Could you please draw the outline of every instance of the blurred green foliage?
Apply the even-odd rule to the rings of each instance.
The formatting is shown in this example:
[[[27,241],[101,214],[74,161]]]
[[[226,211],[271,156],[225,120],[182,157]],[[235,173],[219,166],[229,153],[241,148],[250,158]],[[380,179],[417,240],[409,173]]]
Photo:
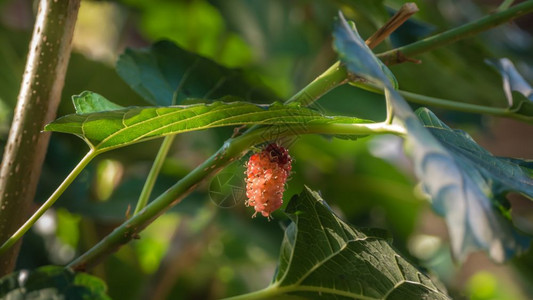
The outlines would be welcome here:
[[[84,19],[116,29],[117,34],[103,30],[91,34],[111,37],[87,41],[88,32],[76,35],[58,116],[73,112],[70,96],[90,89],[121,105],[149,105],[121,80],[107,56],[99,57],[80,45],[90,45],[89,49],[108,49],[114,60],[128,47],[145,47],[160,39],[170,39],[185,49],[205,56],[227,67],[238,67],[259,78],[281,98],[288,98],[337,60],[331,46],[331,31],[334,17],[339,9],[356,22],[363,38],[370,36],[404,1],[246,0],[210,0],[166,1],[119,0],[111,2],[83,0],[80,15],[98,12],[99,7],[111,5],[115,15],[98,14]],[[445,282],[452,296],[476,299],[531,299],[532,253],[517,261],[523,272],[517,273],[510,265],[484,272],[486,261],[466,264],[463,269],[452,266],[443,223],[428,210],[429,205],[417,191],[409,165],[401,164],[401,146],[382,152],[383,144],[374,139],[363,139],[356,142],[318,136],[301,136],[291,144],[290,151],[295,161],[284,199],[300,193],[304,184],[321,192],[335,211],[347,221],[357,226],[385,228],[391,232],[395,246],[407,257],[436,274]],[[264,288],[272,280],[287,217],[278,211],[271,222],[260,218],[250,219],[252,212],[241,203],[231,208],[218,208],[208,197],[209,180],[141,234],[141,239],[125,246],[92,272],[106,282],[112,299],[214,299]],[[56,229],[51,236],[34,230],[25,236],[17,268],[33,268],[52,263],[64,263],[69,254],[56,251],[66,244],[78,254],[88,249],[126,218],[135,203],[160,142],[155,140],[107,153],[94,160],[56,204],[54,217]],[[532,49],[531,28],[507,25],[421,56],[422,64],[403,64],[392,67],[401,89],[457,101],[501,107],[506,102],[499,76],[483,62],[485,58],[510,57],[524,74],[531,77]],[[33,22],[34,6],[31,0],[0,0],[0,142],[5,143],[23,69]],[[234,133],[232,127],[180,135],[175,141],[152,195],[158,195],[215,151]],[[464,1],[429,1],[415,1],[421,10],[413,17],[419,30],[398,31],[393,38],[394,45],[401,45],[464,23],[494,10],[495,6]],[[49,196],[88,149],[75,137],[53,134],[36,199],[39,203]],[[376,120],[385,118],[383,97],[346,85],[327,94],[312,107],[318,110]],[[421,256],[415,249],[421,235],[432,237],[440,242],[428,256]],[[479,125],[488,119],[450,113],[445,115],[447,122]],[[111,160],[120,171],[115,182],[103,188],[101,183],[106,173],[102,170]],[[392,49],[392,43],[387,40],[376,52]],[[505,281],[505,287],[497,280],[502,276],[520,279]],[[9,15],[21,16],[16,22]]]
[[[75,300],[90,299],[100,299],[105,300],[110,299],[106,294],[106,284],[100,279],[85,273],[75,273],[58,266],[45,266],[32,271],[23,270],[15,272],[4,277],[0,281],[0,297],[3,299],[71,299]]]

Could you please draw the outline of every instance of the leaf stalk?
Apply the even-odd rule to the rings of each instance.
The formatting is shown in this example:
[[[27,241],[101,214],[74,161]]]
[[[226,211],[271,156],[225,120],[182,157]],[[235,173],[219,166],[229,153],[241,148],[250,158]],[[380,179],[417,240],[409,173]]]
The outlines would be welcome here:
[[[15,233],[4,242],[0,248],[0,256],[4,253],[18,241],[35,223],[55,202],[63,193],[67,188],[81,172],[87,165],[97,154],[95,151],[91,150],[86,154],[69,174],[54,192],[39,208]]]
[[[174,140],[175,134],[170,136],[166,136],[163,140],[146,180],[140,195],[135,209],[133,215],[138,214],[147,204],[152,191],[156,181],[159,173],[162,167],[166,157]]]

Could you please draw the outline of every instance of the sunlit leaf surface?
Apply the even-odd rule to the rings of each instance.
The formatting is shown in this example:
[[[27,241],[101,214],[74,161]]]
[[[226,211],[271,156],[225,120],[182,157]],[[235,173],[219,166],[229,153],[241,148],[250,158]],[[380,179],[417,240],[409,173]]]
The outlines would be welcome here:
[[[268,106],[257,105],[246,102],[217,102],[210,104],[198,104],[182,106],[154,107],[131,107],[117,110],[97,112],[88,114],[72,114],[59,118],[46,126],[44,130],[74,134],[85,140],[90,147],[99,151],[103,151],[162,136],[197,130],[226,126],[243,125],[243,124],[280,125],[304,127],[308,124],[349,123],[356,123],[369,122],[358,118],[340,117],[326,117],[313,110],[295,105],[283,105],[278,103]],[[95,102],[105,98],[97,94],[89,92],[85,92],[79,97],[85,100],[92,96]]]

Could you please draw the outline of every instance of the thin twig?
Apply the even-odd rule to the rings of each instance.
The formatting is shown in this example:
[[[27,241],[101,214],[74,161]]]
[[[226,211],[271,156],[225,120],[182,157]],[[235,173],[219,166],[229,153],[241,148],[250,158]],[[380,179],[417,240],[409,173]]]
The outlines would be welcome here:
[[[424,39],[414,43],[385,52],[377,55],[386,65],[391,65],[405,62],[410,60],[408,57],[426,52],[455,42],[510,21],[533,11],[533,0],[529,0],[513,6],[506,10],[489,15],[461,26],[449,30]]]
[[[389,19],[386,24],[376,31],[372,36],[368,38],[365,42],[370,49],[374,48],[378,45],[385,39],[393,32],[405,22],[414,14],[419,11],[418,6],[414,3],[410,2],[404,4],[396,13],[396,14]]]

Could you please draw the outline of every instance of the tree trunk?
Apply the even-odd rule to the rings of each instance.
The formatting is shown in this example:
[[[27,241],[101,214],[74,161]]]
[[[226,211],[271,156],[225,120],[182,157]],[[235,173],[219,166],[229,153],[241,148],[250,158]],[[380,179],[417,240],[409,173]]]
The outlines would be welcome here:
[[[33,200],[49,140],[50,133],[41,132],[45,124],[54,119],[60,100],[71,49],[71,42],[80,2],[80,0],[41,0],[39,6],[35,25],[22,82],[14,115],[0,170],[0,244],[6,240],[25,222],[28,215],[28,210]],[[11,272],[14,267],[20,246],[20,241],[0,257],[0,277]]]

